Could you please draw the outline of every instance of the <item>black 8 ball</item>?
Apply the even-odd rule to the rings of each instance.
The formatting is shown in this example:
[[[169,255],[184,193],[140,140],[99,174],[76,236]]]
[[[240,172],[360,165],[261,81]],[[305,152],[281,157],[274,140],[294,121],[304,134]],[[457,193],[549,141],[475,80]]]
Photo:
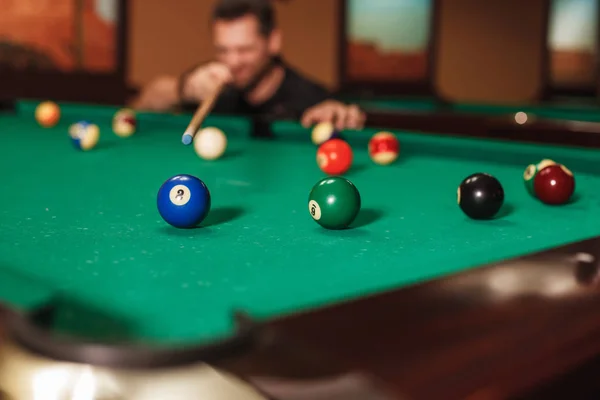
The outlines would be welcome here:
[[[496,215],[502,206],[504,201],[504,191],[500,182],[494,177],[485,173],[475,173],[464,179],[459,186],[457,195],[460,208],[467,216],[473,219],[491,219]]]

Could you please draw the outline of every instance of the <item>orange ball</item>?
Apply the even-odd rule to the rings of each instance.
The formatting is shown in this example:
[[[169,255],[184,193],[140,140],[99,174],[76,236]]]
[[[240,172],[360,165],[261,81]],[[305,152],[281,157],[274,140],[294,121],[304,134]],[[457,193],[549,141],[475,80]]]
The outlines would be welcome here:
[[[398,158],[400,145],[398,139],[391,132],[379,132],[370,139],[368,147],[369,149],[369,155],[374,162],[381,165],[388,165],[394,162]]]
[[[35,117],[37,121],[41,126],[46,127],[53,127],[59,122],[60,118],[60,110],[59,106],[55,103],[50,101],[46,101],[39,104],[36,108],[35,113]]]
[[[353,151],[348,143],[341,139],[331,139],[322,144],[318,149],[317,154],[317,163],[323,172],[332,175],[340,175],[346,173],[351,167],[353,160]]]

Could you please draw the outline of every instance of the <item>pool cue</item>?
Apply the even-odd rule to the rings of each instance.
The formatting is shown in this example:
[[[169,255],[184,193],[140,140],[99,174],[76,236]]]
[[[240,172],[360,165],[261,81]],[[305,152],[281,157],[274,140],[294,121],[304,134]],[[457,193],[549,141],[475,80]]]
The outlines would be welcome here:
[[[217,99],[221,93],[224,86],[223,84],[217,86],[216,90],[199,105],[191,120],[182,137],[182,142],[184,145],[188,145],[192,143],[195,136],[204,120],[212,108]]]

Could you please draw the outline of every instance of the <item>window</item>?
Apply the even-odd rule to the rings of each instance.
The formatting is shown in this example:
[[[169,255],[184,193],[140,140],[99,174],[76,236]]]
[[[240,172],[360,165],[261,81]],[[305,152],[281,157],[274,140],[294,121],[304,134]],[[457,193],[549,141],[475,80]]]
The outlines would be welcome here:
[[[117,50],[118,44],[117,35],[119,2],[115,0],[75,0],[65,1],[43,0],[1,1],[0,24],[0,68],[15,70],[66,72],[82,71],[96,73],[114,73],[118,63]]]
[[[551,86],[558,88],[588,88],[596,86],[598,53],[598,0],[552,0],[550,10],[548,44],[550,63],[550,76]]]
[[[346,5],[345,28],[345,79],[351,81],[390,82],[422,81],[428,79],[430,48],[432,32],[433,0],[348,0]]]

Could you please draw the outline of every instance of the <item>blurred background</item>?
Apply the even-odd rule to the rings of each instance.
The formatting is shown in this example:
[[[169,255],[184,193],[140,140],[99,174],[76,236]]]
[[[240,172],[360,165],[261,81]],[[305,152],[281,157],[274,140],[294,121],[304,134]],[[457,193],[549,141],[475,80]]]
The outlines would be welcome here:
[[[284,56],[306,74],[321,81],[333,90],[362,97],[389,95],[438,97],[447,101],[503,103],[534,103],[566,96],[595,102],[598,90],[598,22],[600,15],[597,0],[328,0],[274,0],[284,37]],[[48,0],[0,0],[0,99],[30,98],[123,104],[152,79],[164,74],[179,74],[193,65],[212,58],[209,18],[213,0],[66,0],[59,2]]]

